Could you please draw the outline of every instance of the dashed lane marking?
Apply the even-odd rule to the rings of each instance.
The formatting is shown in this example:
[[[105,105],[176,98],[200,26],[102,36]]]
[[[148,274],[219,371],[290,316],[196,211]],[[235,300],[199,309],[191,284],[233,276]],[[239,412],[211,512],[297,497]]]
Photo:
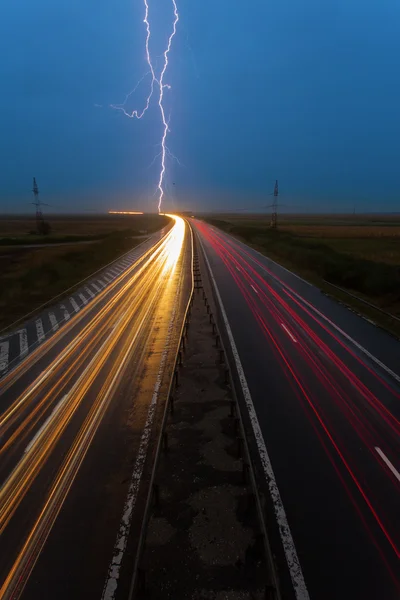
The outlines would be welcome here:
[[[76,313],[77,312],[81,309],[80,308],[79,306],[73,297],[70,297],[69,299],[70,303]]]
[[[88,301],[87,298],[81,293],[78,294],[78,295],[81,300],[84,306],[85,305],[89,302]]]
[[[59,326],[57,320],[57,319],[54,313],[54,312],[49,311],[48,315],[51,325],[53,331],[54,331],[58,330]]]
[[[28,353],[29,348],[28,345],[28,340],[27,331],[26,329],[22,329],[17,331],[19,337],[20,353],[20,359],[24,358]]]
[[[7,371],[9,359],[9,341],[3,341],[5,342],[0,342],[0,373]]]
[[[68,321],[70,319],[70,315],[67,309],[66,310],[66,306],[62,304],[61,306],[60,304],[60,309],[62,310],[63,314],[64,321]]]
[[[41,342],[45,339],[45,335],[44,330],[42,319],[38,318],[35,322],[37,338],[39,342]]]
[[[400,474],[391,462],[384,453],[379,447],[375,447],[375,449],[379,455],[394,475],[399,482],[400,482]]]

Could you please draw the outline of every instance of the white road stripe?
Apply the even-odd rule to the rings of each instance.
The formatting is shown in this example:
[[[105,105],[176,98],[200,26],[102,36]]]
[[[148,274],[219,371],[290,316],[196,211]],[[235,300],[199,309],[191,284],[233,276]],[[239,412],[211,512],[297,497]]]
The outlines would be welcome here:
[[[86,292],[87,292],[90,297],[90,298],[94,298],[95,296],[95,295],[90,289],[88,286],[84,286],[86,287],[84,288]]]
[[[248,410],[253,431],[268,485],[283,546],[287,563],[295,594],[297,600],[309,600],[309,595],[294,542],[285,511],[263,436],[239,355],[220,294],[207,256],[203,247],[203,252],[209,271],[220,307],[236,366],[246,405]]]
[[[36,330],[38,341],[41,342],[45,339],[45,335],[43,325],[42,319],[37,319],[35,323],[36,327]]]
[[[0,342],[0,372],[4,372],[6,371],[8,367],[9,357],[9,341],[3,341],[5,342]]]
[[[28,353],[29,348],[28,347],[27,329],[22,329],[17,332],[19,336],[20,353],[20,357],[21,359],[25,357]]]
[[[93,286],[91,287],[94,288],[97,293],[99,293],[101,291],[99,287],[94,283],[93,282],[89,285]]]
[[[152,396],[149,406],[146,421],[140,441],[139,447],[124,507],[114,548],[114,552],[112,560],[109,566],[108,575],[104,586],[101,600],[115,600],[123,557],[126,549],[131,526],[133,510],[135,506],[144,467],[146,460],[153,422],[167,357],[169,350],[169,344],[175,320],[176,308],[172,312],[165,343],[160,362],[157,377]]]
[[[62,304],[61,306],[60,304],[60,309],[62,310],[63,314],[64,321],[68,321],[70,319],[70,315],[67,309],[66,310],[66,306]]]
[[[53,331],[56,331],[59,327],[56,316],[55,316],[54,312],[49,311],[48,315],[52,328]]]
[[[103,280],[99,279],[97,280],[99,284],[100,284],[102,288],[106,287],[106,283]]]
[[[48,424],[59,410],[67,398],[69,394],[65,394],[60,401],[46,420],[34,436],[25,449],[24,453],[27,453],[41,434],[44,431]]]
[[[81,293],[78,294],[79,297],[82,301],[83,305],[86,305],[88,302],[87,298]]]
[[[108,273],[104,274],[103,277],[104,277],[109,281],[111,281],[114,277]]]
[[[70,303],[76,313],[77,312],[81,309],[80,308],[79,306],[73,297],[70,297],[69,299]]]
[[[366,349],[321,312],[312,304],[306,300],[282,281],[278,279],[268,268],[261,264],[248,253],[248,256],[260,267],[277,281],[277,283],[281,285],[287,294],[293,294],[298,300],[302,302],[330,325],[359,350],[367,356],[367,357],[384,370],[400,384],[400,376],[388,367]],[[277,263],[274,263],[298,279],[312,287],[317,288],[292,272]],[[258,254],[265,259],[273,261],[259,252],[254,250]]]
[[[284,323],[281,323],[282,328],[283,328],[295,344],[296,342],[297,344],[297,340],[290,331],[285,325]]]
[[[395,476],[400,483],[400,474],[391,462],[386,456],[382,450],[378,447],[375,447],[375,449],[385,463]]]
[[[256,288],[252,285],[251,286],[252,288],[257,295],[258,295],[258,292]]]

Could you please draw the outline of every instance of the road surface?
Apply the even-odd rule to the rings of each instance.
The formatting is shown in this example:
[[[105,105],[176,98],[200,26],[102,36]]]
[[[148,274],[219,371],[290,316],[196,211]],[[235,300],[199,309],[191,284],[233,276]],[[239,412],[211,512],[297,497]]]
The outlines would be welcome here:
[[[224,308],[232,356],[236,359],[238,376],[260,458],[259,463],[271,500],[269,509],[271,536],[276,552],[285,598],[325,600],[394,600],[400,598],[400,342],[325,296],[316,288],[232,237],[203,222],[191,220],[201,241]]]
[[[169,383],[178,342],[178,335],[191,288],[192,243],[189,228],[179,216],[173,228],[116,278],[102,291],[3,378],[0,383],[1,414],[0,419],[0,596],[1,600],[57,598],[62,599],[110,599],[124,597],[129,580],[131,560],[135,550],[135,527],[140,521],[140,514],[159,416],[162,412],[163,396]]]
[[[119,280],[122,274],[132,267],[137,261],[142,256],[165,235],[169,228],[168,226],[151,235],[148,239],[101,269],[97,272],[73,288],[69,294],[64,294],[53,301],[49,301],[42,310],[38,309],[30,318],[25,319],[23,323],[19,322],[8,331],[0,336],[0,378],[12,369],[40,344],[50,337],[74,315],[80,311],[108,286],[115,280]]]

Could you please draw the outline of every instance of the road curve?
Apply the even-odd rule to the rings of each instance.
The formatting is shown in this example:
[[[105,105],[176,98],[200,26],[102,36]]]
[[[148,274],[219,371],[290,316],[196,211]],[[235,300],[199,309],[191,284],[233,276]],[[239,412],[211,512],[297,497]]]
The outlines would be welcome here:
[[[222,306],[221,315],[226,321],[232,356],[237,362],[237,379],[246,402],[258,452],[260,469],[265,474],[265,485],[271,499],[270,524],[285,598],[337,600],[394,600],[400,597],[400,526],[399,511],[400,489],[400,343],[392,337],[326,297],[317,289],[234,238],[207,224],[193,219],[192,224],[201,242]]]
[[[122,597],[129,578],[129,562],[122,559],[134,553],[135,541],[132,531],[140,520],[141,496],[147,467],[151,463],[154,438],[164,393],[169,383],[178,343],[178,334],[192,284],[192,241],[188,226],[178,216],[172,229],[117,278],[89,304],[0,381],[0,482],[0,599],[35,598],[103,598],[109,600]]]

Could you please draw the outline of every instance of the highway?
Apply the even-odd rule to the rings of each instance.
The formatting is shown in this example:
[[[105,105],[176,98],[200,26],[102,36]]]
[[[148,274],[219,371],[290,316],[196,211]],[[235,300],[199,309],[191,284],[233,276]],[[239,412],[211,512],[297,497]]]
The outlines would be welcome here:
[[[396,339],[327,297],[316,288],[227,234],[199,220],[191,219],[192,225],[202,244],[222,306],[221,317],[227,326],[226,343],[236,364],[236,378],[254,435],[253,445],[259,455],[258,468],[263,477],[270,501],[267,507],[270,534],[281,578],[283,597],[299,600],[394,600],[400,598],[400,344]]]
[[[178,335],[192,285],[192,242],[190,230],[182,219],[176,217],[173,227],[86,305],[0,380],[0,600],[52,598],[65,599],[111,599],[123,597],[129,584],[130,562],[135,551],[135,528],[140,522],[140,515],[159,417],[162,413],[163,395],[168,386],[179,341]]]

